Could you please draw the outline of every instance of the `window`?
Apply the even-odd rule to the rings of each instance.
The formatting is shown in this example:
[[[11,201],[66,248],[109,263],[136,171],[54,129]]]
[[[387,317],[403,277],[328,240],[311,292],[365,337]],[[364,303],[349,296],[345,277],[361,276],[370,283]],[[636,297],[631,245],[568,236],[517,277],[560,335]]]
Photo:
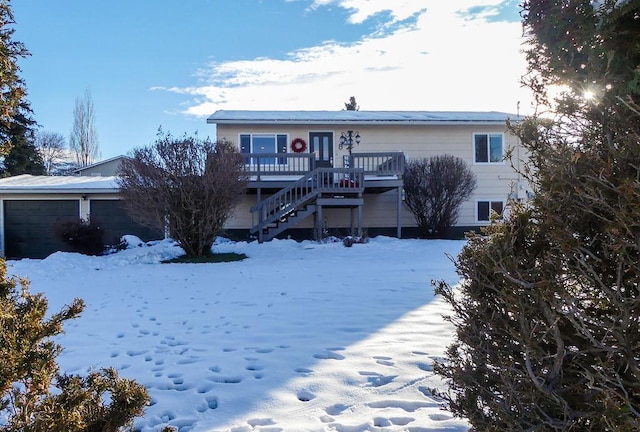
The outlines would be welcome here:
[[[503,162],[503,138],[502,134],[474,134],[474,159],[475,163],[499,163]]]
[[[492,211],[501,217],[503,213],[504,207],[504,201],[477,201],[477,222],[490,222],[491,213]]]
[[[240,134],[240,153],[287,153],[287,148],[288,138],[286,134]],[[275,158],[259,158],[261,164],[286,164],[286,158]],[[258,158],[249,158],[245,158],[245,163],[250,164],[254,164],[258,162]]]

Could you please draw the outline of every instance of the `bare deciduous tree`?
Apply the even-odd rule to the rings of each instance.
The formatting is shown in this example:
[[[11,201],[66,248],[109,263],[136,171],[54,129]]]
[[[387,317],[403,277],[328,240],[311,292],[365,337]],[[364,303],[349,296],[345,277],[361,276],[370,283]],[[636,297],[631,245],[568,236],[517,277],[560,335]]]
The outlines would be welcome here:
[[[66,144],[65,138],[62,134],[54,132],[43,131],[37,133],[35,139],[35,145],[43,160],[45,166],[46,174],[51,176],[55,164],[64,160]]]
[[[225,140],[214,143],[193,137],[174,138],[171,134],[160,131],[156,142],[150,146],[134,150],[132,158],[124,161],[118,171],[118,182],[124,205],[134,219],[147,226],[164,231],[167,227],[171,237],[177,241],[188,256],[204,256],[210,254],[212,244],[246,191],[247,181],[244,170],[244,161],[235,147]]]
[[[405,204],[414,216],[422,237],[443,237],[447,235],[450,228],[457,220],[460,205],[472,194],[476,186],[476,178],[463,159],[449,155],[440,155],[409,162],[403,176],[405,195],[406,193]]]
[[[95,127],[95,115],[93,102],[90,91],[86,90],[84,98],[77,98],[74,110],[74,121],[69,144],[71,151],[75,154],[76,162],[82,167],[92,164],[100,155],[97,134]]]

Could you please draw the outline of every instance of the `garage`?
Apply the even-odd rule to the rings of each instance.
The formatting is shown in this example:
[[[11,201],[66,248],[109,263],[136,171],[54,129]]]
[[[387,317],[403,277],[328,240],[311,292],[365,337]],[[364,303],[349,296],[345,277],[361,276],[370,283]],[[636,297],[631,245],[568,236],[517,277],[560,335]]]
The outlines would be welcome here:
[[[123,235],[130,234],[138,237],[145,241],[155,240],[163,238],[163,234],[160,232],[141,225],[134,221],[128,214],[122,206],[120,200],[96,199],[90,199],[90,215],[92,222],[97,223],[102,229],[104,233],[104,241],[106,245],[117,245]]]
[[[4,199],[3,204],[5,236],[5,256],[10,259],[23,258],[43,258],[57,251],[65,251],[69,248],[54,235],[55,226],[61,221],[78,219],[80,212],[80,205],[78,199],[60,200],[16,200]]]

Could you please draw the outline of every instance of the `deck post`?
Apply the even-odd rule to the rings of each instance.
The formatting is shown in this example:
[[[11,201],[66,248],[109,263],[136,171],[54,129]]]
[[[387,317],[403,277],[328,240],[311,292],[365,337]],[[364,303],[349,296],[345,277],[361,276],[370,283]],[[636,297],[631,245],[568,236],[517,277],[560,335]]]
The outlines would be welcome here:
[[[259,226],[258,235],[258,241],[260,244],[264,242],[263,233],[263,229],[262,225],[264,220],[263,210],[261,209],[260,208],[258,215],[258,228]],[[258,205],[261,201],[261,188],[259,187],[258,186],[256,194],[257,203]]]
[[[348,210],[350,210],[350,228],[349,235],[351,236],[355,236],[354,223],[354,208],[352,207]]]
[[[398,186],[397,191],[397,238],[402,238],[401,227],[402,205],[402,186]]]
[[[321,241],[323,237],[323,218],[322,205],[317,205],[316,220],[315,228],[316,234],[316,239],[317,241]]]
[[[362,237],[363,234],[362,223],[363,205],[361,204],[359,205],[358,206],[358,234],[357,232],[358,237]]]

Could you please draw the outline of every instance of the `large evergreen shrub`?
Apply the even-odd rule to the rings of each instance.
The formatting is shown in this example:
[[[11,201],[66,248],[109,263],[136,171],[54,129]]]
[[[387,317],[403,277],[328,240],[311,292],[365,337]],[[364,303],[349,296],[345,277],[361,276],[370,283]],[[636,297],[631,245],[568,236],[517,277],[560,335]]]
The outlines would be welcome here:
[[[51,315],[47,313],[47,299],[41,294],[32,294],[29,290],[27,281],[8,277],[5,260],[0,261],[0,432],[115,432],[131,425],[134,418],[142,414],[149,399],[145,388],[131,380],[119,378],[115,370],[107,369],[93,372],[85,377],[61,374],[56,359],[63,349],[51,339],[63,333],[62,327],[65,321],[78,317],[84,308],[83,300],[76,299],[62,310]]]
[[[512,128],[532,157],[524,173],[534,186],[536,195],[529,204],[515,204],[505,222],[490,226],[484,235],[473,235],[456,262],[462,280],[459,290],[438,282],[436,289],[452,306],[457,339],[448,351],[447,360],[434,368],[450,383],[447,398],[454,413],[468,418],[475,431],[640,431],[640,43],[640,3],[636,1],[587,1],[539,0],[523,2],[524,25],[531,43],[528,53],[531,75],[527,78],[539,100],[552,104],[554,116],[533,116]],[[553,83],[565,85],[557,101],[552,101],[547,91]]]

